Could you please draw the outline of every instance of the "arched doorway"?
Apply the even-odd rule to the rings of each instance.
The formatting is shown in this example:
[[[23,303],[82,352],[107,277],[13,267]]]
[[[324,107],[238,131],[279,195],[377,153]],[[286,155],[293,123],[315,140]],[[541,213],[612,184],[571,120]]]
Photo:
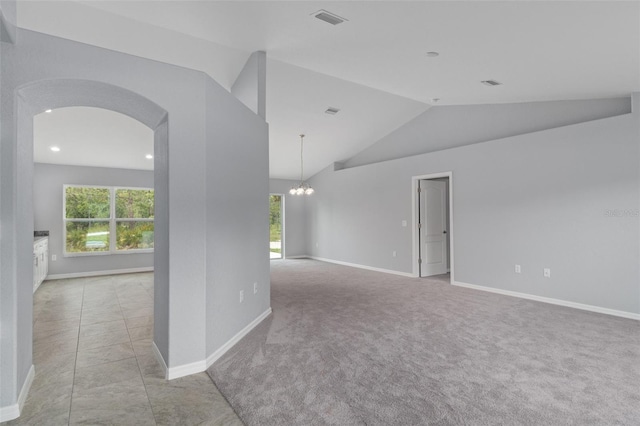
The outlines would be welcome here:
[[[96,81],[59,79],[40,81],[23,86],[16,91],[17,128],[16,177],[17,190],[16,205],[21,214],[15,218],[17,255],[16,283],[31,282],[32,269],[30,264],[33,229],[33,117],[45,110],[76,106],[101,108],[124,114],[144,124],[154,132],[155,239],[154,262],[155,267],[154,290],[154,342],[163,358],[168,360],[169,254],[168,116],[165,110],[144,97],[123,88]],[[16,311],[20,318],[30,318],[32,310],[32,294],[19,289]],[[32,341],[32,329],[26,320],[18,321],[16,339]],[[16,359],[18,370],[30,369],[31,356]],[[19,346],[25,348],[31,346],[25,342]]]

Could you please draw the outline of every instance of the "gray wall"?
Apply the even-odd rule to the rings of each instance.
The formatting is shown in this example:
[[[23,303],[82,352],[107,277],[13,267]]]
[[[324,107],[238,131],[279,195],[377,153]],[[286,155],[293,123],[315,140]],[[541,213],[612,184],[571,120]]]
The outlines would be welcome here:
[[[342,164],[345,168],[405,157],[523,134],[629,113],[631,109],[630,98],[609,99],[564,101],[458,106],[439,106],[433,107]]]
[[[243,104],[237,103],[230,105],[222,99],[219,86],[208,83],[205,87],[207,103],[212,107],[207,114],[207,132],[206,159],[208,164],[206,185],[207,219],[206,237],[209,244],[207,250],[207,353],[212,354],[249,323],[270,308],[269,234],[268,171],[269,140],[267,123],[255,119],[256,115]],[[239,125],[228,126],[229,117],[234,117]],[[239,303],[239,292],[244,290],[244,303]],[[258,293],[253,293],[253,282],[258,284]]]
[[[36,163],[34,167],[34,230],[49,230],[49,275],[106,271],[123,269],[153,267],[153,253],[137,254],[121,254],[73,257],[64,257],[63,220],[62,204],[63,198],[63,185],[68,184],[113,186],[140,187],[153,188],[154,182],[153,171],[148,171],[91,167],[70,166]],[[51,261],[51,255],[57,255],[57,261]]]
[[[0,0],[0,40],[7,42],[11,42],[15,40],[17,17],[17,4],[15,0]]]
[[[249,308],[228,311],[228,316],[218,329],[207,331],[206,294],[237,285],[231,276],[210,280],[206,252],[225,242],[206,239],[211,226],[225,227],[224,223],[210,223],[206,194],[218,195],[207,188],[215,176],[220,189],[225,177],[213,172],[206,158],[213,144],[221,162],[226,158],[239,169],[264,170],[269,164],[265,150],[253,152],[254,145],[266,141],[267,128],[263,120],[248,111],[238,100],[203,73],[19,29],[15,45],[3,43],[1,51],[2,139],[0,158],[0,213],[2,232],[0,261],[3,338],[0,407],[14,405],[31,364],[32,246],[33,216],[33,164],[32,117],[46,107],[89,106],[107,108],[132,116],[155,130],[154,183],[156,193],[155,306],[154,340],[170,369],[193,365],[202,365],[208,355],[209,341],[217,342],[216,332],[232,336],[248,324],[241,325],[250,315]],[[256,232],[244,243],[267,248],[268,234],[266,209],[268,189],[265,175],[264,193],[258,197],[252,191],[246,201],[246,207],[265,211],[264,232]],[[251,272],[263,283],[269,283],[267,254],[263,257],[235,258],[225,266]],[[269,306],[269,292],[264,291],[256,296],[256,306]],[[224,204],[219,208],[227,213],[235,211],[235,205]],[[235,140],[237,128],[244,128],[241,134],[247,143]],[[214,126],[209,125],[212,115],[219,115]],[[220,303],[236,303],[236,296]],[[144,120],[145,113],[156,120],[152,122]],[[168,254],[158,262],[159,252]],[[164,113],[164,119],[158,119],[158,113]],[[67,90],[52,90],[64,86]]]
[[[12,68],[12,60],[4,55],[8,46],[3,36],[0,48],[0,67],[0,132],[0,314],[0,411],[4,413],[13,409],[32,365],[32,273],[33,234],[32,205],[32,176],[33,156],[31,147],[21,147],[15,142],[17,129],[26,124],[28,133],[28,121],[24,119],[19,123],[14,118],[15,113],[23,110],[14,97],[12,84],[5,77]],[[30,196],[17,196],[26,194]]]
[[[253,112],[264,119],[266,118],[266,53],[262,51],[258,51],[251,54],[231,88],[231,93],[235,96]]]
[[[456,281],[586,304],[640,314],[639,219],[634,215],[639,205],[639,146],[640,110],[630,114],[395,160],[336,171],[329,167],[309,180],[317,191],[307,201],[309,220],[308,253],[315,256],[403,272],[412,273],[412,227],[401,227],[401,220],[412,221],[411,180],[413,176],[452,171],[454,275]],[[606,211],[618,209],[633,212],[621,217],[608,215]],[[551,279],[543,279],[543,268],[551,268]],[[522,275],[513,274],[515,263],[522,265]],[[460,115],[457,123],[465,123],[465,115]],[[397,249],[398,257],[392,258],[391,251]]]
[[[269,190],[271,194],[284,194],[284,213],[285,217],[284,242],[284,257],[307,256],[306,231],[306,211],[305,207],[306,199],[315,195],[307,196],[290,195],[289,191],[292,186],[297,186],[299,181],[279,179],[270,179],[269,184]]]

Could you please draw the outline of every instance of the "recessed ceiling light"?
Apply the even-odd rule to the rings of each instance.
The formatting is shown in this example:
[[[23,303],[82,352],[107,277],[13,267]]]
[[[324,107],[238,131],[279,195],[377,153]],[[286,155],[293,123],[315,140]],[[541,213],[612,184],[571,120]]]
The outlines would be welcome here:
[[[52,146],[51,145],[50,150],[54,152],[59,152],[60,150],[60,148],[56,146]]]
[[[45,113],[51,113],[52,111],[52,109],[49,109],[45,110]]]
[[[428,57],[437,57],[439,56],[439,52],[433,51],[429,51],[431,52],[427,52],[426,55]]]
[[[153,159],[153,155],[149,154],[148,154],[144,157],[147,159]]]
[[[330,107],[325,110],[326,115],[327,114],[334,115],[338,113],[340,110],[339,108],[331,107]]]
[[[495,80],[485,80],[480,82],[482,83],[482,84],[493,87],[494,86],[498,86],[503,84]]]
[[[325,10],[321,9],[311,14],[316,18],[323,21],[333,25],[337,25],[348,20]]]

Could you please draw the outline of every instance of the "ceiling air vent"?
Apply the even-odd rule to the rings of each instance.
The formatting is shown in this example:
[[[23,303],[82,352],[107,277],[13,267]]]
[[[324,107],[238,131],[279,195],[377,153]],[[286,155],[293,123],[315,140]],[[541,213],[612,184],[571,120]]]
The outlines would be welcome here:
[[[330,107],[325,110],[326,115],[327,114],[334,115],[338,113],[341,110],[339,109],[334,107]]]
[[[347,19],[341,17],[325,10],[320,10],[311,14],[316,18],[323,21],[333,25],[337,25],[343,22],[347,21]]]
[[[481,81],[481,83],[487,86],[498,86],[503,84],[495,80],[483,80],[485,81]]]

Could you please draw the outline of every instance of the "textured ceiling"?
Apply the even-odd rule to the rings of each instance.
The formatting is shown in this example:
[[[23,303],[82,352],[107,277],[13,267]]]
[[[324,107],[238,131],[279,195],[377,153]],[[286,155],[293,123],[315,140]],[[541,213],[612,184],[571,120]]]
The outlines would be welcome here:
[[[335,161],[346,160],[433,105],[433,97],[441,100],[434,105],[454,105],[618,97],[640,90],[640,2],[523,1],[457,1],[369,2],[257,1],[94,1],[86,2],[31,1],[18,3],[18,26],[207,72],[224,87],[230,88],[249,55],[255,50],[267,51],[267,120],[270,126],[271,177],[298,178],[299,134],[305,132],[305,175],[311,175]],[[334,27],[313,17],[312,13],[323,8],[349,20]],[[489,88],[479,82],[488,79],[498,80],[504,85]],[[323,113],[329,105],[342,110],[333,117]],[[428,50],[441,53],[435,58],[426,57]]]

